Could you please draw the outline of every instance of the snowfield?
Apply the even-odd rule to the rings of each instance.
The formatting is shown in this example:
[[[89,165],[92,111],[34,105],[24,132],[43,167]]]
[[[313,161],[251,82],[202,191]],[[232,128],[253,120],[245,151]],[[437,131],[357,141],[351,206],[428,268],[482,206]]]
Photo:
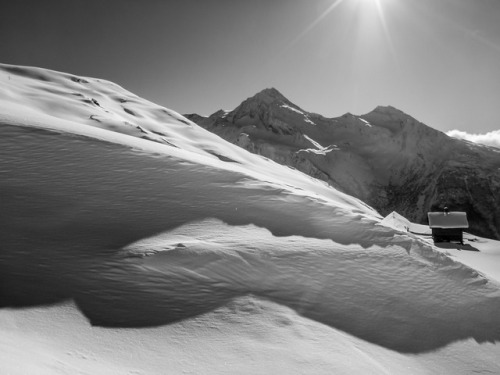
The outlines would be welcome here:
[[[0,351],[0,372],[10,374],[201,374],[356,374],[469,374],[475,372],[500,373],[500,312],[499,242],[470,237],[470,248],[437,249],[424,234],[407,232],[408,223],[398,216],[384,219],[365,204],[299,172],[247,152],[198,127],[175,112],[146,101],[109,82],[41,69],[0,65],[0,73]]]

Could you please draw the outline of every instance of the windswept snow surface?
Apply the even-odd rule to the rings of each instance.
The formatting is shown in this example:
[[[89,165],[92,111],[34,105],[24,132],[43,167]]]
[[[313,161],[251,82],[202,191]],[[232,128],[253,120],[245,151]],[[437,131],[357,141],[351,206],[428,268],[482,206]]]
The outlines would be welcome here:
[[[173,112],[146,101],[109,82],[34,68],[3,66],[0,71],[0,307],[0,373],[154,374],[175,373],[231,374],[279,373],[296,374],[402,374],[468,374],[474,372],[499,373],[500,293],[498,283],[455,260],[416,235],[380,225],[381,217],[365,204],[296,171],[247,152],[207,132]],[[87,320],[68,301],[72,299]]]
[[[433,243],[431,230],[429,226],[412,223],[404,217],[396,212],[392,212],[379,223],[400,231],[409,231],[417,235],[430,244],[434,244],[437,249],[467,265],[483,274],[488,278],[500,283],[500,242],[486,238],[479,237],[466,232],[463,233],[464,244],[454,243]]]

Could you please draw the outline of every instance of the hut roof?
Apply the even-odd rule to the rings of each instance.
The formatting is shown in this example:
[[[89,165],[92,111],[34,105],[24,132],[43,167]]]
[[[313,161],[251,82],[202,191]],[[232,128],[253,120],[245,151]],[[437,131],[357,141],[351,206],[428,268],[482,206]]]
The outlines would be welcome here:
[[[454,228],[468,228],[469,226],[466,213],[462,212],[455,211],[455,212],[428,212],[429,226],[432,228],[447,228],[445,229]]]

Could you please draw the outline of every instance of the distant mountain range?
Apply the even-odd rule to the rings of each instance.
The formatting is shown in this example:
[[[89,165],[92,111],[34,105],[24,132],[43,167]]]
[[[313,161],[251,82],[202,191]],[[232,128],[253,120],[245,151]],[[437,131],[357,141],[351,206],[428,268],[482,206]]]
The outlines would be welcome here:
[[[453,138],[420,122],[396,108],[379,106],[369,113],[359,116],[348,113],[337,118],[326,118],[318,114],[307,112],[291,102],[275,89],[271,87],[244,101],[232,111],[219,111],[207,117],[191,114],[184,116],[202,127],[247,150],[304,172],[364,201],[384,215],[396,210],[413,222],[426,223],[428,211],[447,207],[451,210],[462,210],[467,212],[470,224],[470,232],[478,235],[500,239],[500,154],[498,150]]]

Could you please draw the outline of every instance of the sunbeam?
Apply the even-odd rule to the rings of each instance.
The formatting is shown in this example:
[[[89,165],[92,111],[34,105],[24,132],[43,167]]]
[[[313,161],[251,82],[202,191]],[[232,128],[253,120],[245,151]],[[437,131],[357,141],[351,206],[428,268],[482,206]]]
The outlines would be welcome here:
[[[383,35],[386,45],[390,52],[391,58],[398,67],[400,66],[395,48],[390,33],[386,19],[384,5],[392,0],[334,0],[330,5],[292,39],[284,49],[287,50],[293,47],[322,22],[335,10],[347,14],[349,13],[359,20],[358,27],[358,34],[361,38],[365,42],[379,35]],[[338,7],[343,3],[347,6]],[[346,23],[343,24],[347,27]]]
[[[314,28],[323,20],[336,8],[343,2],[346,0],[335,0],[331,5],[312,22],[301,32],[289,43],[288,48],[292,47],[302,38],[307,34]]]
[[[389,31],[385,17],[384,11],[382,5],[381,0],[363,0],[365,1],[369,1],[375,4],[380,22],[383,29],[385,39],[388,46],[390,50],[391,55],[398,68],[400,67],[399,60]]]

